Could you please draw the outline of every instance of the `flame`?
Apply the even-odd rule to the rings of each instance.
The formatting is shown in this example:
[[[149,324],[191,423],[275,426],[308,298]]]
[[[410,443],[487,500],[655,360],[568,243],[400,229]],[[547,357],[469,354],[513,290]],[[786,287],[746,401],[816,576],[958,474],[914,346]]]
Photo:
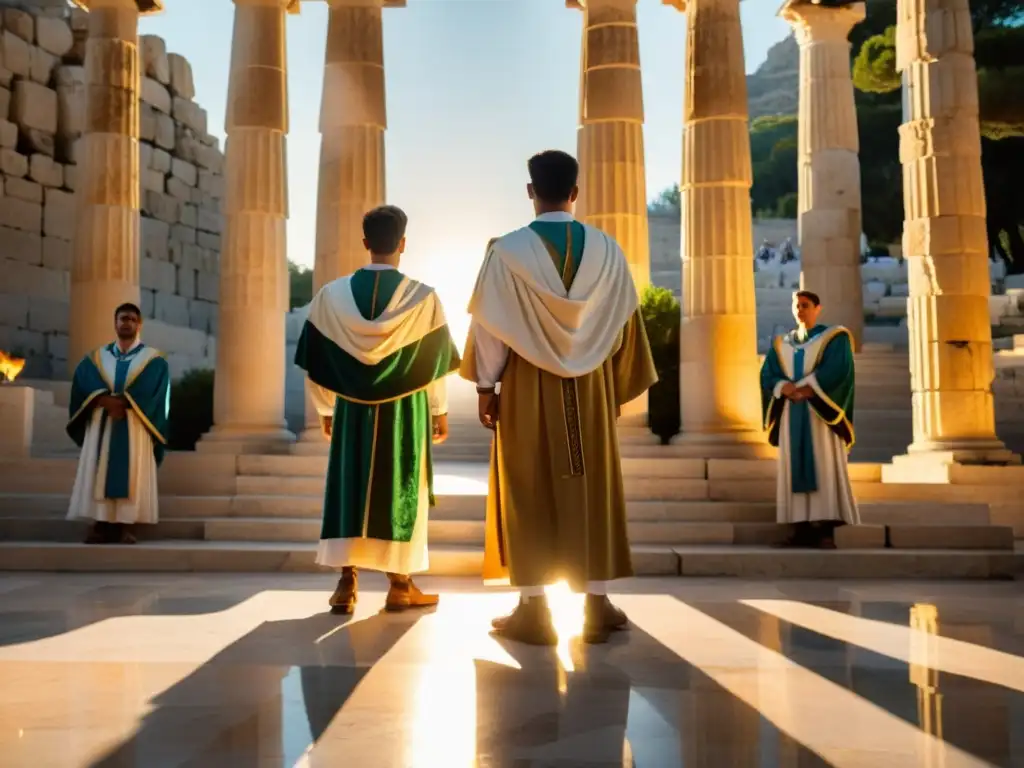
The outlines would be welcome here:
[[[0,378],[4,379],[9,382],[14,381],[24,368],[26,360],[9,356],[0,349]]]

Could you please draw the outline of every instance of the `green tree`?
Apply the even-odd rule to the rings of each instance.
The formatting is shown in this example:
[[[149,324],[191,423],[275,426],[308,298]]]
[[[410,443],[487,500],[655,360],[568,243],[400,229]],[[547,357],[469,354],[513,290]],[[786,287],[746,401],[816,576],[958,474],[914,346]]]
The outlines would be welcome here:
[[[896,69],[895,38],[896,26],[890,26],[883,32],[865,40],[854,60],[852,75],[855,87],[862,91],[870,93],[889,93],[901,87],[901,78]]]
[[[289,261],[288,266],[290,294],[289,308],[293,309],[304,306],[310,302],[313,296],[313,270]]]
[[[679,183],[671,187],[662,191],[656,199],[648,204],[648,213],[660,213],[680,210],[681,202],[681,191]]]
[[[648,392],[648,417],[650,430],[667,444],[680,428],[679,336],[681,317],[680,303],[668,289],[648,285],[641,298],[641,310],[659,380]]]

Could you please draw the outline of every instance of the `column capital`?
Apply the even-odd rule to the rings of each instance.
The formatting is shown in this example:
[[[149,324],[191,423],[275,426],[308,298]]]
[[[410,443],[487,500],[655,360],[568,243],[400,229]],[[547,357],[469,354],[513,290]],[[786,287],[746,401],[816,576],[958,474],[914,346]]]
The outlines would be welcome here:
[[[816,41],[827,40],[846,41],[851,30],[854,26],[864,20],[866,13],[865,2],[857,2],[829,6],[804,0],[787,0],[779,10],[778,15],[787,21],[794,29],[798,44],[805,45]]]
[[[672,7],[681,12],[685,12],[686,8],[686,0],[662,0],[662,4]]]

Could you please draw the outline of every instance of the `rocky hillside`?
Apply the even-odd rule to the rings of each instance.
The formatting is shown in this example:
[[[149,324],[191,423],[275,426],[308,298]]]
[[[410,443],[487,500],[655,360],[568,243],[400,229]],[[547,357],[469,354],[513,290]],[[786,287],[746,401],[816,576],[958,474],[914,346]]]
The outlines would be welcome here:
[[[796,114],[798,110],[799,82],[799,49],[794,36],[791,34],[770,48],[765,60],[752,75],[748,75],[747,80],[749,112],[751,119],[765,115],[781,115]]]

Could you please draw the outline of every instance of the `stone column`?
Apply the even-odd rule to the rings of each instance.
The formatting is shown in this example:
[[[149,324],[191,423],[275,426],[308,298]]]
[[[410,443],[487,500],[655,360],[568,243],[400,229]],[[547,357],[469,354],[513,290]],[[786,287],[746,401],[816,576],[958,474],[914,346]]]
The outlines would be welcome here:
[[[134,0],[90,0],[85,62],[86,98],[86,124],[78,146],[80,178],[76,199],[76,217],[71,276],[68,367],[70,375],[85,353],[113,339],[114,309],[123,302],[139,303],[139,105],[140,75],[137,26],[139,10]]]
[[[750,194],[752,180],[746,87],[739,0],[691,0],[686,7],[687,18],[682,191],[683,320],[681,330],[681,412],[683,433],[677,441],[694,446],[702,456],[754,456],[766,446],[761,428]]]
[[[330,0],[320,123],[322,137],[319,174],[314,291],[337,277],[353,272],[368,263],[369,257],[362,243],[362,219],[366,211],[385,202],[385,142],[386,118],[383,52],[382,0]],[[302,436],[303,442],[324,443],[317,415],[307,396],[306,409],[306,428]]]
[[[792,25],[800,48],[799,137],[799,233],[801,253],[801,286],[820,295],[823,305],[822,322],[844,325],[851,331],[858,351],[862,342],[864,318],[860,261],[861,201],[858,130],[851,73],[849,31],[865,17],[865,6],[863,2],[832,8],[802,0],[789,0],[779,14]]]
[[[584,12],[578,140],[578,157],[580,164],[580,195],[576,211],[580,220],[606,231],[618,241],[626,254],[637,289],[642,292],[650,282],[650,261],[643,131],[644,117],[636,10],[636,0],[588,0],[574,5]],[[631,442],[657,442],[647,427],[647,394],[624,406],[619,422],[621,439]]]
[[[994,376],[992,341],[988,307],[990,280],[981,159],[977,83],[968,0],[899,0],[897,16],[897,67],[904,76],[904,123],[900,128],[900,152],[903,170],[905,220],[902,247],[908,262],[909,286],[908,312],[914,439],[908,451],[913,457],[941,463],[1008,462],[1013,458],[996,436],[991,386]]]
[[[294,438],[285,428],[285,316],[288,305],[285,226],[288,213],[286,160],[287,109],[285,13],[290,0],[236,0],[226,119],[224,230],[220,267],[219,329],[213,427],[199,447],[210,451],[251,452],[274,450]]]

